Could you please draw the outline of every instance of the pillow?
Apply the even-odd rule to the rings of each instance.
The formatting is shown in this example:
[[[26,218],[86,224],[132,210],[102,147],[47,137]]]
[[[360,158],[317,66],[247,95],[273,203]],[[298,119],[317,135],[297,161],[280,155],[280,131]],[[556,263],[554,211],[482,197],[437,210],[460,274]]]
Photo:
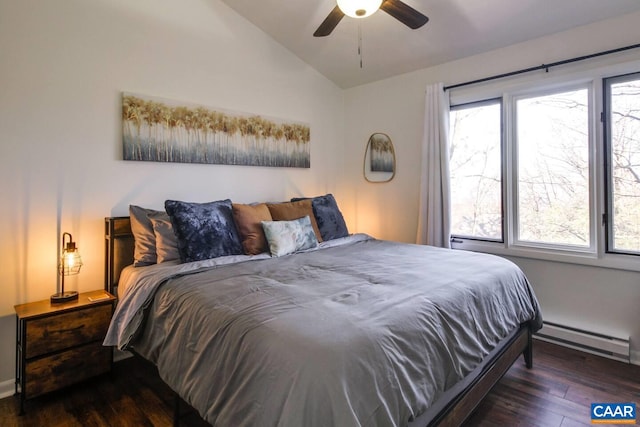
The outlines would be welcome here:
[[[322,238],[313,212],[310,199],[306,199],[293,202],[275,203],[267,203],[268,208],[274,221],[289,220],[299,219],[305,216],[309,216],[312,227],[316,235],[316,239],[321,242]]]
[[[165,201],[165,208],[170,217],[177,237],[179,254],[182,262],[189,262],[231,255],[238,255],[243,253],[241,244],[233,218],[231,199],[206,203],[192,203],[170,200]]]
[[[180,259],[177,243],[177,238],[174,233],[172,224],[167,212],[160,212],[157,214],[149,214],[148,217],[150,218],[154,232],[156,244],[157,263],[161,263],[173,260]]]
[[[134,236],[134,266],[137,267],[151,265],[157,263],[156,248],[156,243],[155,236],[149,214],[160,214],[164,212],[151,209],[144,208],[134,205],[130,205],[129,210],[131,229]]]
[[[317,247],[318,243],[309,215],[305,217],[289,221],[262,221],[262,225],[270,250],[272,256],[277,257],[289,254],[301,250]]]
[[[323,241],[331,240],[347,236],[349,235],[347,227],[342,214],[338,207],[336,200],[332,194],[316,197],[311,199],[313,212]],[[301,198],[293,198],[292,201],[305,200]]]
[[[268,246],[261,223],[261,221],[271,221],[272,219],[270,212],[266,204],[249,205],[232,203],[232,207],[233,215],[240,237],[245,254],[250,255],[254,255],[262,253],[268,250]]]

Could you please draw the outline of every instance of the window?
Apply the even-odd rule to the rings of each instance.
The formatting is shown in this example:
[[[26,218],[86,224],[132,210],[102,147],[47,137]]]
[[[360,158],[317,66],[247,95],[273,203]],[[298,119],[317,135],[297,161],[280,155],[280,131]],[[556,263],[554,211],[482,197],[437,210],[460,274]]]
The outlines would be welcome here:
[[[596,253],[595,218],[593,160],[591,156],[593,144],[592,119],[593,110],[591,85],[565,86],[552,90],[505,95],[501,98],[452,106],[450,112],[450,152],[452,235],[458,239],[502,242],[508,247],[562,251],[576,253]],[[505,115],[503,104],[509,106]]]
[[[485,101],[451,107],[450,118],[450,165],[452,217],[452,234],[469,238],[503,241],[501,152],[502,138],[501,128],[502,104],[500,99]]]
[[[450,165],[451,177],[452,247],[512,256],[525,257],[639,271],[640,241],[640,73],[638,69],[629,70],[630,64],[619,64],[582,72],[573,76],[567,75],[549,79],[542,77],[510,85],[515,91],[501,93],[499,98],[487,98],[500,90],[497,86],[456,90],[451,93],[450,126]]]
[[[513,142],[517,151],[517,216],[515,221],[516,239],[519,243],[539,243],[544,245],[571,246],[582,248],[591,248],[591,226],[589,151],[590,144],[589,119],[589,90],[584,88],[515,99],[515,113],[516,129]]]
[[[640,73],[605,79],[604,85],[605,99],[605,140],[607,163],[607,193],[607,251],[614,252],[640,254]]]

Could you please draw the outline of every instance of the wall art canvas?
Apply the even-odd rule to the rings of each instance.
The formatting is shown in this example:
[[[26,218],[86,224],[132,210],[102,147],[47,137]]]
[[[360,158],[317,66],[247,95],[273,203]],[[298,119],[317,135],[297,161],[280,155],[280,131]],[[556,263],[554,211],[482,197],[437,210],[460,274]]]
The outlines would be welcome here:
[[[310,127],[306,124],[283,119],[271,118],[190,104],[158,98],[127,93],[122,94],[123,160],[166,162],[309,168],[310,164]]]
[[[394,172],[394,155],[392,143],[390,139],[386,134],[376,133],[371,136],[371,172]]]

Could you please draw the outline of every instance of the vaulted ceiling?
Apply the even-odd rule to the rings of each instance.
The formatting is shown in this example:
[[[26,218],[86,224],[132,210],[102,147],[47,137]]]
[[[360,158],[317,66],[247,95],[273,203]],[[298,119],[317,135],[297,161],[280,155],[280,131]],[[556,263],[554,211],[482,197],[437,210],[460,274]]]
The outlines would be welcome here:
[[[347,88],[443,63],[591,23],[640,10],[640,0],[402,0],[407,4],[428,16],[430,21],[420,29],[412,30],[382,11],[363,19],[344,17],[330,36],[318,38],[312,36],[315,30],[336,5],[335,0],[222,0],[229,6],[339,86]],[[359,33],[361,34],[362,56],[358,55]]]

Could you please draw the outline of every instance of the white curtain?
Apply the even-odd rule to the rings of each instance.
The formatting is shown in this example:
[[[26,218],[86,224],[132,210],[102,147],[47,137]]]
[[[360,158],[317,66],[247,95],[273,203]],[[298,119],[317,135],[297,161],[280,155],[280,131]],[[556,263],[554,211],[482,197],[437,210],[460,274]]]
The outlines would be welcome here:
[[[442,82],[427,86],[425,97],[424,130],[422,144],[422,163],[417,243],[450,248],[450,225],[451,221],[450,206],[449,153],[449,99],[448,94],[444,91]]]

